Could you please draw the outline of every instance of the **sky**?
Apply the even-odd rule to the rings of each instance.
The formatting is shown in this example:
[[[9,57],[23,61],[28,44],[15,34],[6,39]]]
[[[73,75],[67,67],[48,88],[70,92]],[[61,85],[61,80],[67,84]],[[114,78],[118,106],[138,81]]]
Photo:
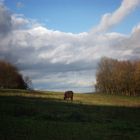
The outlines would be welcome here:
[[[34,89],[60,91],[71,90],[82,93],[94,91],[94,85],[96,82],[96,72],[98,63],[102,57],[109,57],[120,60],[133,60],[140,59],[140,0],[66,0],[41,0],[37,1],[33,0],[0,0],[0,59],[8,61],[17,66],[23,76],[29,76],[32,80]]]

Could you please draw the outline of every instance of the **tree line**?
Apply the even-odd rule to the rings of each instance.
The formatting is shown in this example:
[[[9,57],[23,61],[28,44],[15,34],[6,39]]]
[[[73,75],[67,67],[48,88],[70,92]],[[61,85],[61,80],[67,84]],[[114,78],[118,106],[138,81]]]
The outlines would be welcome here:
[[[136,95],[140,95],[140,60],[135,61],[131,61],[127,60],[128,61],[117,61],[119,60],[103,57],[98,64],[98,66],[96,74],[96,83],[95,88],[97,92],[99,92],[109,94],[118,94],[134,96]]]
[[[29,89],[30,83],[31,82],[29,78],[27,77],[23,78],[22,74],[20,73],[19,72],[19,71],[16,66],[13,65],[8,62],[1,60],[0,61],[0,89]]]

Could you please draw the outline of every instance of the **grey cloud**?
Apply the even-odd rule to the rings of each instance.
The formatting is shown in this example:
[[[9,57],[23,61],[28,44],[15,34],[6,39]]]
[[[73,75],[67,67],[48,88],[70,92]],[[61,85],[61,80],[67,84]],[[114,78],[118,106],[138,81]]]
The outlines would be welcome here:
[[[11,19],[11,15],[9,11],[3,4],[3,3],[0,2],[0,37],[4,36],[5,35],[11,31],[12,27]]]
[[[86,33],[75,34],[56,31],[50,30],[40,25],[36,26],[31,26],[30,20],[26,19],[24,16],[12,15],[7,10],[3,5],[3,12],[0,11],[0,20],[2,15],[8,15],[6,16],[2,16],[4,21],[10,24],[3,25],[6,31],[5,37],[0,37],[0,59],[5,59],[17,65],[23,74],[30,76],[33,81],[35,88],[43,88],[59,90],[64,90],[69,88],[78,91],[92,90],[92,82],[95,82],[95,76],[96,68],[97,64],[102,56],[105,56],[120,59],[136,59],[140,58],[140,40],[139,42],[140,34],[140,25],[136,26],[132,31],[131,35],[125,35],[117,33],[104,33],[100,34]],[[2,32],[3,35],[5,32]],[[1,19],[0,24],[1,26]]]
[[[36,77],[34,80],[34,85],[39,85],[38,88],[42,89],[42,88],[46,89],[45,88],[49,90],[60,90],[58,91],[62,90],[60,91],[68,90],[80,91],[80,87],[82,92],[83,91],[88,88],[88,92],[90,90],[91,92],[93,85],[93,78],[90,78],[93,76],[93,72],[92,70],[84,71],[83,70],[79,72],[77,71],[61,73],[63,72],[52,73],[50,74],[45,74],[45,76],[43,77]],[[87,74],[88,72],[88,76]]]

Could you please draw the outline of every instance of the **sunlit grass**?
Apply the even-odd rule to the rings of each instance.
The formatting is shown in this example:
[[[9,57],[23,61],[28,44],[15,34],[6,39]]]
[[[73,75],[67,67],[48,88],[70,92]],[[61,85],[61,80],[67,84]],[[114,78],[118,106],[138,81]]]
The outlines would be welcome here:
[[[75,93],[74,95],[74,99],[73,103],[80,104],[98,105],[102,105],[117,106],[129,106],[139,107],[140,105],[140,96],[135,97],[133,96],[112,95],[107,95],[94,93],[92,94],[81,94]],[[49,99],[57,99],[61,101],[63,101],[64,93],[62,92],[44,91],[35,91],[17,90],[1,90],[0,92],[0,96],[14,96],[29,97]]]
[[[113,95],[93,94],[74,94],[74,101],[63,101],[63,92],[54,92],[48,91],[44,92],[36,91],[12,90],[1,90],[0,93],[0,140],[40,140],[38,139],[45,140],[78,140],[119,140],[123,139],[130,140],[139,140],[140,136],[140,97],[134,97]]]

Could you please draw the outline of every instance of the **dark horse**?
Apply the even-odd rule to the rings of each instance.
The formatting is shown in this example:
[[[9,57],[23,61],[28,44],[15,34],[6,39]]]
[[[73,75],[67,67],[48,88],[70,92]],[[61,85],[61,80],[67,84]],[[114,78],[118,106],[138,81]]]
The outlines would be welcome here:
[[[70,98],[72,102],[73,98],[73,93],[74,95],[73,91],[66,91],[64,94],[64,100],[69,99]]]

